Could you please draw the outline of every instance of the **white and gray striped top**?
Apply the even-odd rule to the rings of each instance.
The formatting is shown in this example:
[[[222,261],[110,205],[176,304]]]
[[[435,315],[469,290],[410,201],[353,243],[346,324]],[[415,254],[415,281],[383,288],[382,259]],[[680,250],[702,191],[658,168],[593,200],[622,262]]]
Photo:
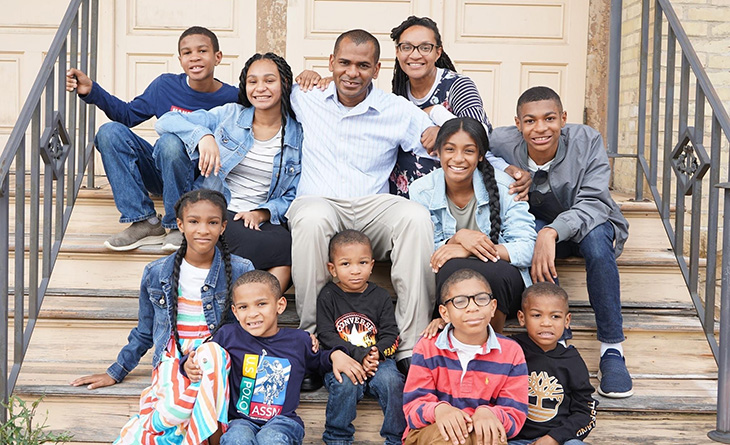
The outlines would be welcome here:
[[[253,145],[242,161],[232,169],[225,179],[231,191],[231,200],[227,208],[235,213],[253,210],[267,200],[272,178],[272,171],[275,167],[274,158],[281,150],[281,129],[274,137],[266,141],[260,141],[254,138]]]

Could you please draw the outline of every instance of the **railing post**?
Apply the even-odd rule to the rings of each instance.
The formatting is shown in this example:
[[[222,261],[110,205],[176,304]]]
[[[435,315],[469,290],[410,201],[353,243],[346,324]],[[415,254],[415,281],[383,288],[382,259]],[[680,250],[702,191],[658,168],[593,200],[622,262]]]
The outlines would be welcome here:
[[[622,6],[622,0],[613,0],[611,3],[609,57],[608,89],[607,120],[607,130],[606,139],[608,152],[614,154],[618,152],[618,117],[620,78],[621,42]]]
[[[708,437],[715,441],[723,443],[730,443],[730,378],[728,374],[730,370],[730,229],[730,210],[730,182],[716,185],[720,188],[724,188],[724,206],[723,225],[725,229],[723,233],[722,275],[721,280],[720,326],[718,372],[718,389],[716,430],[708,432]]]
[[[9,304],[9,277],[7,273],[2,273],[0,276],[0,318],[4,323],[0,330],[0,402],[7,405],[11,390],[8,384],[8,364],[9,312],[8,308]],[[9,271],[9,183],[7,175],[0,185],[0,271]],[[7,420],[7,412],[4,407],[0,409],[0,422],[5,423]]]

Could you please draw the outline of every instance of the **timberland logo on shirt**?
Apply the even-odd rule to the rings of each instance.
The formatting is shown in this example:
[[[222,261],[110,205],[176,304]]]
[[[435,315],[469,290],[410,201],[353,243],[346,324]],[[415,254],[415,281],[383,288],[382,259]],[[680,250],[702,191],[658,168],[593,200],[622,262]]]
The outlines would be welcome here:
[[[554,418],[558,414],[558,409],[564,398],[564,391],[562,386],[556,378],[547,374],[544,370],[538,374],[534,371],[529,374],[528,407],[528,418],[533,421],[539,423],[546,422]]]
[[[264,349],[261,355],[247,354],[244,357],[242,373],[243,375],[240,387],[239,398],[235,408],[241,413],[255,419],[267,420],[281,413],[286,396],[286,391],[291,371],[291,365],[288,359],[268,356]]]

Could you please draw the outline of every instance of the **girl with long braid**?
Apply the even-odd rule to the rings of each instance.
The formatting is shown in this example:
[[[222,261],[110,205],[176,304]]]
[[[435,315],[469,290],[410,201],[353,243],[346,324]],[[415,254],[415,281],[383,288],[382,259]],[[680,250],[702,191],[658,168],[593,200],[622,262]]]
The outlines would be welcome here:
[[[530,265],[536,237],[534,218],[529,212],[527,202],[513,200],[509,193],[509,185],[514,181],[507,174],[494,168],[486,159],[489,148],[487,133],[481,122],[469,117],[449,119],[440,129],[435,144],[443,167],[411,183],[410,199],[423,205],[429,210],[434,227],[435,251],[431,259],[431,266],[436,274],[437,297],[444,281],[457,270],[467,268],[477,271],[489,281],[498,308],[490,324],[500,334],[507,316],[515,315],[519,308],[521,293],[532,283],[527,269]],[[435,319],[422,335],[434,336],[445,324],[437,314]]]
[[[229,254],[224,234],[226,227],[226,202],[224,196],[216,191],[202,189],[185,193],[175,205],[178,226],[183,235],[181,246],[176,253],[146,265],[140,288],[138,325],[129,333],[128,342],[106,373],[82,377],[71,383],[75,386],[86,385],[91,389],[112,385],[122,381],[150,348],[154,347],[152,382],[141,394],[140,411],[127,422],[114,444],[199,444],[220,434],[219,424],[227,424],[229,358],[226,351],[213,343],[202,343],[230,317],[232,321],[229,302],[232,285],[239,276],[253,268],[251,261]],[[195,357],[202,376],[193,382],[180,371],[180,359],[185,353]]]
[[[161,117],[155,125],[159,134],[173,133],[182,140],[192,158],[198,160],[202,178],[202,187],[218,190],[224,193],[228,202],[228,237],[232,253],[250,259],[257,269],[267,270],[278,278],[283,291],[288,288],[291,274],[291,235],[285,227],[285,214],[295,197],[301,169],[301,146],[303,134],[291,108],[289,97],[292,85],[292,71],[284,59],[273,53],[253,55],[246,63],[240,75],[239,101],[209,110],[199,110],[192,113],[170,112]]]

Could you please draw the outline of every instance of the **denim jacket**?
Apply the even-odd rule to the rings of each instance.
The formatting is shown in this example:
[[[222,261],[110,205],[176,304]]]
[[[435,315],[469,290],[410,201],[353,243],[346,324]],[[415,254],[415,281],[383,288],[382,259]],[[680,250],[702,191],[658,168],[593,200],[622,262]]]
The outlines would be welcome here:
[[[510,256],[510,263],[519,269],[526,287],[532,284],[528,269],[531,263],[536,237],[534,217],[529,211],[529,204],[524,201],[514,202],[514,196],[509,194],[509,184],[514,180],[505,173],[495,169],[495,177],[499,191],[500,205],[500,216],[502,225],[498,240],[507,250]],[[423,205],[429,210],[434,227],[434,238],[435,250],[456,234],[456,220],[449,211],[447,202],[446,187],[443,169],[437,169],[413,182],[409,189],[410,199]],[[481,232],[489,234],[491,226],[488,193],[479,170],[475,170],[473,177],[473,186],[477,202],[476,222]]]
[[[172,111],[165,114],[156,123],[155,128],[159,134],[170,133],[177,135],[184,143],[191,160],[196,161],[199,157],[197,146],[202,137],[213,134],[220,151],[221,168],[217,176],[211,175],[207,178],[200,176],[196,181],[195,187],[214,189],[222,192],[230,203],[231,193],[225,179],[232,169],[244,159],[254,142],[252,127],[255,108],[246,108],[236,103],[230,103],[210,110],[198,110],[191,113]],[[271,183],[266,202],[261,204],[257,209],[268,209],[271,214],[270,223],[279,224],[285,221],[285,214],[296,195],[296,189],[299,182],[301,170],[301,149],[303,137],[301,126],[295,119],[289,117],[285,127],[283,152],[274,157]]]
[[[175,253],[148,264],[145,268],[140,286],[138,324],[128,335],[128,344],[122,348],[115,362],[107,370],[107,374],[120,383],[137,365],[142,356],[154,345],[153,367],[157,366],[171,336],[171,322],[177,322],[172,319],[171,308],[168,302],[173,295],[169,279],[172,275]],[[204,285],[200,290],[205,318],[209,329],[213,330],[222,320],[226,310],[227,279],[221,252],[216,248],[215,255]],[[251,261],[231,254],[232,278],[234,282],[241,274],[254,269]]]

